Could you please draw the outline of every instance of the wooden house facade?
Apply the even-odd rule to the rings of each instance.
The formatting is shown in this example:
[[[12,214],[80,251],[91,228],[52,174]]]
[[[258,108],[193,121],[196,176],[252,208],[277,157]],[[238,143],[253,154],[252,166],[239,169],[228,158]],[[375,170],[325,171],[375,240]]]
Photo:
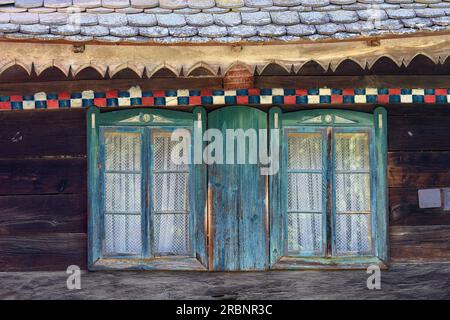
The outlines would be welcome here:
[[[446,0],[50,0],[0,0],[0,271],[33,271],[64,270],[72,264],[89,271],[114,269],[228,271],[364,268],[374,263],[386,268],[395,263],[450,262],[450,2]],[[266,132],[266,135],[244,136],[244,163],[218,162],[217,153],[234,154],[224,143],[208,148],[229,130]],[[177,128],[189,132],[187,163],[173,164],[170,157]],[[269,162],[250,162],[249,148],[253,143],[265,149],[278,165],[277,170],[261,175]]]

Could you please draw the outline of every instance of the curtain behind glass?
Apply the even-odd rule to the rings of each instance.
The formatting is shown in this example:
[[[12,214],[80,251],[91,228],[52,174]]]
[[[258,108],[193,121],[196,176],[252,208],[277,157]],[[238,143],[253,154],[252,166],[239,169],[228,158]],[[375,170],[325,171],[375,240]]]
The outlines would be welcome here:
[[[142,143],[140,133],[124,132],[117,132],[105,131],[103,136],[104,142],[104,155],[105,159],[104,168],[104,250],[105,255],[120,255],[141,254],[142,245],[141,224],[141,181],[142,177],[141,164],[141,149]]]
[[[178,142],[171,142],[171,132],[157,129],[152,130],[153,162],[153,227],[154,237],[153,251],[154,255],[164,256],[171,255],[189,255],[190,251],[189,200],[189,173],[187,164],[177,165],[171,161],[171,155],[173,148]]]

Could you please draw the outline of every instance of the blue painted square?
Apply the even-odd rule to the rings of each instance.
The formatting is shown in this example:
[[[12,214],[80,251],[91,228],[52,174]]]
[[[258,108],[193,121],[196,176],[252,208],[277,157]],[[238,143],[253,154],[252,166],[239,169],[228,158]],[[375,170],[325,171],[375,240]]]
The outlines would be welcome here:
[[[389,98],[389,103],[400,103],[401,101],[400,95],[390,95]]]
[[[82,97],[82,93],[76,92],[75,93],[71,93],[70,97],[72,98],[70,99],[81,99]]]
[[[308,104],[308,96],[296,96],[296,104]]]
[[[308,89],[308,91],[307,89],[308,95],[319,95],[319,89]]]
[[[212,92],[213,96],[223,96],[224,94],[224,90],[213,90]]]
[[[345,95],[344,97],[343,95],[343,103],[347,103],[352,104],[350,103],[355,103],[355,99],[354,96]]]
[[[58,94],[52,93],[48,93],[47,96],[47,100],[58,100]]]
[[[434,95],[435,93],[435,89],[426,89],[424,90],[425,94],[426,95]]]
[[[165,93],[166,97],[176,97],[177,95],[177,91],[175,90],[166,90]]]
[[[153,96],[153,92],[151,91],[143,91],[142,93],[142,97],[151,97]]]
[[[424,96],[422,95],[413,95],[412,99],[413,103],[424,103]]]
[[[239,96],[247,96],[248,94],[248,90],[246,89],[238,89],[240,90],[236,90],[236,95]]]
[[[225,96],[225,104],[232,105],[232,104],[236,104],[237,102],[236,96]]]
[[[249,96],[249,104],[260,104],[260,96]]]
[[[437,95],[436,98],[436,103],[447,103],[447,96],[441,95]]]
[[[126,98],[130,97],[130,93],[127,91],[120,91],[119,90],[118,97],[122,98]]]
[[[342,95],[343,91],[342,89],[331,89],[331,94],[334,95]]]
[[[201,91],[199,90],[189,90],[189,96],[199,96],[201,95]]]
[[[106,96],[107,95],[103,92],[94,92],[94,98],[105,98]]]
[[[294,96],[296,94],[296,90],[294,89],[284,89],[284,95],[287,96]]]
[[[154,105],[157,106],[165,106],[166,104],[166,99],[163,97],[155,97],[154,100]]]
[[[411,95],[412,93],[412,89],[401,89],[401,95]]]
[[[33,101],[34,99],[34,95],[24,95],[23,97],[23,101]]]
[[[211,96],[205,96],[201,97],[201,102],[202,104],[211,105],[213,104],[213,97]]]
[[[142,98],[132,98],[131,97],[130,102],[132,106],[137,106],[142,105]]]
[[[59,100],[58,103],[59,104],[59,108],[70,108],[70,100]]]
[[[319,99],[320,99],[320,103],[331,103],[331,96],[327,96],[322,95]]]
[[[45,100],[40,100],[42,101],[35,101],[35,109],[45,109],[47,106],[47,104]]]
[[[115,107],[119,106],[118,99],[116,98],[107,98],[106,103],[107,101],[107,107]]]
[[[22,110],[23,108],[23,103],[21,102],[11,102],[11,110]]]
[[[377,95],[366,95],[366,102],[369,103],[376,103],[377,101]]]
[[[180,96],[177,98],[178,104],[179,105],[189,105],[189,97],[185,96]]]
[[[366,93],[366,89],[364,88],[355,88],[354,91],[355,95],[365,95]]]
[[[82,99],[82,106],[85,107],[89,107],[94,105],[94,100],[92,99]]]
[[[284,96],[273,96],[272,99],[272,103],[275,104],[284,104]]]
[[[260,91],[260,95],[264,95],[271,96],[272,94],[272,89],[261,89]]]
[[[389,94],[389,90],[384,88],[379,88],[378,90],[378,94],[381,95],[387,95]]]

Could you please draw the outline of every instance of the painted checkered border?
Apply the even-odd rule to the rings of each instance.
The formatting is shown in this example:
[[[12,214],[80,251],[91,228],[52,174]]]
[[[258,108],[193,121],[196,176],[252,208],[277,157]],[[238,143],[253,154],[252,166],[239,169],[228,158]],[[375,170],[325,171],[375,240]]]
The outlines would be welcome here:
[[[218,105],[234,105],[238,104],[253,105],[297,105],[320,104],[425,104],[443,104],[450,103],[450,89],[441,89],[375,88],[333,89],[326,88],[314,89],[285,89],[281,88],[269,89],[210,90],[163,90],[141,91],[139,87],[133,87],[126,91],[115,90],[106,92],[85,91],[72,93],[62,92],[57,94],[40,92],[33,95],[26,95],[0,96],[0,110],[60,109],[69,108],[84,108],[92,106],[107,107],[154,106],[160,107],[171,106]]]

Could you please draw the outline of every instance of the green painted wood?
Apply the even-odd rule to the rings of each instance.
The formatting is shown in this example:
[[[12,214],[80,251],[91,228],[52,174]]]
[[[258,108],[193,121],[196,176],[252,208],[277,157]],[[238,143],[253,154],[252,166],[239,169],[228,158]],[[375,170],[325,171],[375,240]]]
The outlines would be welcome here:
[[[152,222],[152,179],[151,161],[153,147],[151,141],[151,128],[159,128],[170,131],[181,127],[193,131],[196,120],[201,119],[203,129],[206,125],[205,109],[198,107],[192,113],[169,110],[151,109],[146,108],[131,110],[123,110],[101,113],[99,109],[93,107],[88,110],[87,115],[88,147],[88,203],[89,213],[88,224],[89,246],[89,269],[94,270],[98,269],[97,263],[102,259],[102,229],[103,224],[102,213],[102,158],[103,153],[101,131],[137,132],[141,133],[142,145],[142,219],[143,249],[140,254],[132,258],[136,260],[150,260],[146,262],[138,262],[150,265],[154,264],[152,251],[151,241],[153,233]],[[199,260],[203,265],[207,264],[208,259],[206,243],[206,212],[205,208],[206,190],[206,169],[204,164],[190,165],[191,179],[190,186],[191,191],[190,214],[191,255]],[[177,269],[177,259],[179,262],[179,269],[185,269],[184,257],[174,257],[166,265],[166,269]],[[194,132],[191,143],[201,140],[201,133]],[[164,258],[159,265],[164,270]],[[119,265],[110,268],[121,268],[118,260]],[[101,265],[101,269],[108,268]],[[110,257],[118,259],[122,257]]]
[[[228,271],[241,270],[263,270],[267,268],[268,263],[267,207],[266,203],[267,199],[266,185],[267,177],[260,174],[260,164],[249,164],[247,160],[245,164],[215,164],[209,165],[208,175],[209,175],[210,212],[212,231],[212,270]],[[218,129],[225,138],[227,129],[267,129],[267,117],[265,112],[253,108],[240,106],[234,106],[217,110],[210,113],[208,119],[208,127]],[[222,148],[225,156],[226,154],[226,142]]]

